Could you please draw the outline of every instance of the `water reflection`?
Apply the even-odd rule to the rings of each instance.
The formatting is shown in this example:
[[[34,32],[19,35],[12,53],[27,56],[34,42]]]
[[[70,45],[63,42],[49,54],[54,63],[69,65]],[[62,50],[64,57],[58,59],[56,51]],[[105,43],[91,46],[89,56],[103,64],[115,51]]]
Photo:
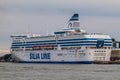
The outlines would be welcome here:
[[[0,63],[0,80],[120,80],[119,73],[120,75],[120,66],[118,65],[102,65],[88,64],[90,65],[82,64],[29,64],[13,63]]]

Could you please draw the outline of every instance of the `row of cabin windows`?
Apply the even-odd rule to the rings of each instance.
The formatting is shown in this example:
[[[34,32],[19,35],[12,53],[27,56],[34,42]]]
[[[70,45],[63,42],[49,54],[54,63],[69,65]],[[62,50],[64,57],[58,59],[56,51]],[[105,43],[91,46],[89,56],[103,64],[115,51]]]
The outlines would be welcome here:
[[[93,51],[96,52],[107,52],[105,51]]]
[[[61,47],[61,49],[65,49],[70,50],[68,49],[72,50],[77,49],[81,49],[83,47]],[[90,49],[111,49],[111,47],[104,47],[100,48],[94,47],[85,47],[83,48]],[[25,46],[21,46],[18,48],[25,48]],[[44,48],[40,47],[42,48],[35,48],[38,49],[46,49]],[[51,49],[55,48],[54,49],[58,47],[54,47]],[[48,48],[47,47],[47,49],[48,49]]]

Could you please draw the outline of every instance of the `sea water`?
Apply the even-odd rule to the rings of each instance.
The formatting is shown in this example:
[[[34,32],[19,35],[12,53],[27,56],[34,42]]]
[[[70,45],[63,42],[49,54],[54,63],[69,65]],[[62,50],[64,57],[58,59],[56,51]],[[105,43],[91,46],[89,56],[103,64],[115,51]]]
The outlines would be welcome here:
[[[17,63],[0,63],[0,80],[120,80],[120,65],[114,65],[108,64],[110,65],[103,64],[105,65],[91,64],[33,64]]]

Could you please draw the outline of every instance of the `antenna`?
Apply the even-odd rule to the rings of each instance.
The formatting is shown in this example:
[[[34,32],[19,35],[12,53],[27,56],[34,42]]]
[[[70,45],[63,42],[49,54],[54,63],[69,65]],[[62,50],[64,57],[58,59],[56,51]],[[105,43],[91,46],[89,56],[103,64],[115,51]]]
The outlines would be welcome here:
[[[27,25],[27,29],[26,33],[29,38],[31,35],[30,30],[30,26],[29,28],[30,24]]]
[[[46,35],[49,35],[48,29],[46,32]]]

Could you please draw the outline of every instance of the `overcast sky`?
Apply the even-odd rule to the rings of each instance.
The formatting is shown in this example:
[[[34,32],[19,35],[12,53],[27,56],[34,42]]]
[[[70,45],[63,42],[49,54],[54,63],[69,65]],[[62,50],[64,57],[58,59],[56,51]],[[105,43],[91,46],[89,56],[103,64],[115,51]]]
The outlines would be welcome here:
[[[81,28],[86,30],[87,32],[92,33],[100,33],[109,34],[109,35],[117,40],[120,40],[120,0],[0,0],[0,50],[5,49],[9,49],[11,44],[11,42],[10,35],[15,34],[24,34],[28,30],[28,26],[31,33],[39,33],[42,35],[46,34],[46,32],[52,33],[53,32],[62,28],[67,27],[67,23],[69,19],[74,13],[78,13],[80,16]]]

